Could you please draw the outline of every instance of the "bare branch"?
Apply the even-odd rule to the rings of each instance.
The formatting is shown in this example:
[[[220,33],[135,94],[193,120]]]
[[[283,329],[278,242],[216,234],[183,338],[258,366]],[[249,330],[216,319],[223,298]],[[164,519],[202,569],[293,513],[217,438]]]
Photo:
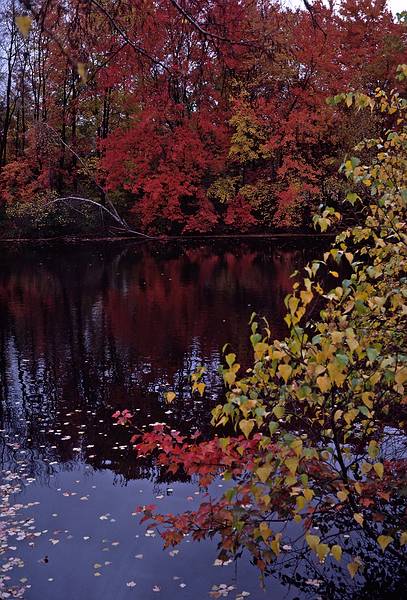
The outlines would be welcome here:
[[[311,17],[312,22],[314,29],[318,29],[322,32],[326,39],[327,35],[326,32],[323,30],[318,21],[315,15],[313,7],[308,1],[309,0],[303,0],[305,6]]]
[[[181,13],[184,18],[205,38],[210,38],[227,43],[233,45],[252,45],[256,43],[256,40],[243,40],[235,41],[228,38],[211,32],[201,27],[197,21],[181,6],[177,0],[170,0],[171,3],[177,11]]]
[[[151,55],[143,48],[130,39],[125,31],[117,22],[113,17],[108,10],[107,10],[96,0],[90,0],[90,3],[94,5],[106,18],[110,23],[113,28],[122,38],[122,39],[138,53],[148,59],[156,65],[168,72],[171,72],[166,65]]]
[[[102,211],[105,211],[113,220],[117,222],[120,226],[119,230],[139,236],[148,239],[158,239],[154,236],[151,236],[135,230],[131,229],[124,219],[119,216],[116,210],[112,211],[102,204],[94,200],[88,198],[84,198],[79,196],[67,196],[65,197],[59,197],[45,204],[45,207],[61,202],[69,206],[70,201],[90,204],[98,208]],[[75,208],[76,212],[78,210]]]

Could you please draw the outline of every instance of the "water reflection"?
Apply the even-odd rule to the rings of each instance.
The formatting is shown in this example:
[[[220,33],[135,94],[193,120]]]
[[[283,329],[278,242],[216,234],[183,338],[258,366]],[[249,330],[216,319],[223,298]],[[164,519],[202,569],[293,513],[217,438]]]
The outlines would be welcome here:
[[[289,275],[309,258],[311,251],[300,245],[262,241],[240,244],[233,239],[219,243],[119,244],[101,245],[26,247],[0,252],[0,369],[1,427],[5,429],[8,441],[16,438],[32,457],[32,470],[38,470],[53,461],[68,463],[79,458],[98,468],[108,467],[126,478],[148,476],[150,465],[138,465],[119,447],[127,442],[124,432],[114,432],[110,417],[113,410],[130,406],[137,414],[140,425],[165,420],[184,431],[205,430],[208,424],[210,404],[222,393],[216,374],[224,341],[232,341],[234,350],[244,357],[247,352],[247,322],[253,309],[267,315],[276,335],[283,334],[283,299],[293,285]],[[204,401],[190,399],[188,375],[200,362],[208,365],[212,379],[209,383],[210,393]],[[169,408],[163,402],[163,392],[170,388],[175,390],[179,401]],[[12,448],[6,445],[8,460],[13,460]]]
[[[213,574],[214,543],[191,544],[179,557],[161,553],[161,542],[147,538],[131,514],[137,504],[157,502],[161,512],[178,512],[197,506],[196,486],[177,475],[177,482],[155,468],[149,459],[135,461],[128,447],[128,432],[113,424],[111,416],[116,409],[131,408],[140,427],[162,420],[186,433],[198,428],[205,433],[209,423],[209,410],[223,393],[216,372],[223,344],[229,340],[241,360],[248,359],[247,322],[253,310],[268,317],[274,335],[283,336],[284,297],[292,288],[290,274],[311,258],[315,250],[301,244],[254,241],[247,243],[226,240],[214,243],[127,244],[27,247],[0,251],[0,461],[2,470],[10,469],[2,489],[7,490],[19,473],[23,501],[35,505],[35,518],[40,537],[34,539],[32,550],[21,549],[33,590],[27,592],[26,600],[54,600],[56,593],[61,600],[127,598],[134,577],[142,599],[157,598],[157,586],[170,598],[181,591],[186,599],[207,598],[208,588],[223,581],[238,585],[233,564]],[[356,554],[366,557],[364,577],[352,582],[340,564],[319,565],[293,544],[273,566],[272,598],[373,599],[402,598],[407,576],[404,558],[381,553],[368,537],[355,538],[353,514],[342,513],[332,522],[322,518],[319,526],[321,533],[341,531],[344,547],[350,543]],[[208,394],[202,399],[190,398],[188,375],[201,362],[209,366]],[[249,571],[246,556],[239,564],[245,589],[252,593],[249,600],[263,598],[255,570]],[[169,406],[162,400],[165,390],[175,389],[178,400]],[[19,536],[27,523],[33,537],[32,510],[20,521]],[[94,579],[92,563],[103,565],[100,581]],[[394,519],[405,510],[405,501],[392,507]],[[394,454],[405,450],[394,437]],[[115,565],[111,575],[102,579],[110,564]],[[115,559],[100,552],[116,551]],[[144,565],[137,557],[146,556]],[[114,545],[120,539],[120,552]],[[232,590],[230,598],[240,597]]]

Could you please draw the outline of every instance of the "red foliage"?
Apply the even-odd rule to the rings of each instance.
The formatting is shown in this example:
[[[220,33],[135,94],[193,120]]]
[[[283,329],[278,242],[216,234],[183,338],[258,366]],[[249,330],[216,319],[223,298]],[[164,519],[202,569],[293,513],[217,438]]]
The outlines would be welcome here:
[[[236,230],[246,231],[253,227],[257,224],[257,220],[252,213],[253,208],[247,200],[239,194],[233,200],[228,203],[224,223]]]
[[[69,0],[62,11],[56,1],[41,3],[48,33],[32,30],[28,48],[32,59],[23,69],[24,55],[16,63],[14,81],[23,81],[13,89],[16,106],[34,98],[33,118],[27,122],[28,128],[51,126],[57,133],[48,163],[34,145],[25,143],[20,120],[11,122],[6,156],[11,163],[16,157],[34,176],[25,180],[25,167],[12,166],[3,176],[2,195],[11,201],[17,196],[35,197],[35,186],[61,190],[75,186],[86,170],[77,159],[90,160],[95,177],[143,230],[179,233],[206,232],[224,228],[242,231],[258,225],[264,227],[301,226],[303,209],[319,203],[325,179],[337,172],[339,158],[354,144],[355,125],[350,126],[348,110],[328,107],[324,99],[342,90],[372,90],[378,85],[393,87],[395,68],[405,53],[405,24],[395,22],[383,3],[372,0],[345,0],[338,9],[318,1],[313,3],[313,19],[306,9],[291,10],[274,3],[254,3],[249,0],[201,0],[187,4],[193,24],[168,0],[124,0],[119,9],[109,0],[102,5],[110,18],[92,4]],[[207,193],[215,181],[229,179],[239,183],[226,201]],[[91,77],[84,83],[72,67],[77,61],[86,64]],[[232,150],[237,127],[241,135],[238,157]],[[356,126],[368,133],[375,125],[360,120]],[[241,189],[247,184],[254,188],[253,202]]]

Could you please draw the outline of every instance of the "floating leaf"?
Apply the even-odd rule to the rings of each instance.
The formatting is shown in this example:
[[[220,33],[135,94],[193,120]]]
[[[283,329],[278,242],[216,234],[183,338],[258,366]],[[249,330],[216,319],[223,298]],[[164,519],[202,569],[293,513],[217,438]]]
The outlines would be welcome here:
[[[305,539],[310,548],[315,551],[317,547],[320,542],[320,540],[319,536],[311,534],[306,534]]]
[[[380,535],[379,537],[378,535],[377,541],[381,548],[383,552],[384,552],[388,545],[394,541],[394,538],[390,536],[384,535]]]
[[[166,392],[165,397],[167,403],[172,403],[175,398],[176,398],[176,394],[172,391],[168,391],[170,392]]]
[[[364,518],[362,514],[360,513],[354,513],[353,516],[354,520],[361,526],[363,526]]]
[[[341,561],[342,554],[342,550],[341,546],[337,545],[333,545],[331,549],[331,553],[334,558],[339,562]]]
[[[349,563],[348,562],[347,568],[352,578],[354,578],[360,566],[358,562],[353,561]]]
[[[316,548],[316,552],[321,563],[324,561],[330,550],[328,544],[323,543],[319,543]]]
[[[201,396],[203,396],[205,388],[205,383],[201,382],[196,385],[196,388]]]

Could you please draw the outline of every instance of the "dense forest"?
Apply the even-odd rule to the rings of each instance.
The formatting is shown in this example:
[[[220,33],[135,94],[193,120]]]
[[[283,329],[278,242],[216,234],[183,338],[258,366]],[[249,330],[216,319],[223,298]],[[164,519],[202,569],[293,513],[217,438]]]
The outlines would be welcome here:
[[[326,99],[343,91],[372,93],[378,86],[386,91],[403,85],[396,78],[396,68],[406,54],[406,14],[392,15],[384,0],[345,0],[338,4],[317,2],[292,9],[274,0],[121,0],[57,1],[2,0],[0,24],[0,228],[2,236],[140,232],[151,235],[307,230],[315,207],[324,202],[339,203],[347,184],[337,172],[342,160],[358,140],[376,135],[393,117],[361,111],[355,115],[348,102],[328,105]]]

